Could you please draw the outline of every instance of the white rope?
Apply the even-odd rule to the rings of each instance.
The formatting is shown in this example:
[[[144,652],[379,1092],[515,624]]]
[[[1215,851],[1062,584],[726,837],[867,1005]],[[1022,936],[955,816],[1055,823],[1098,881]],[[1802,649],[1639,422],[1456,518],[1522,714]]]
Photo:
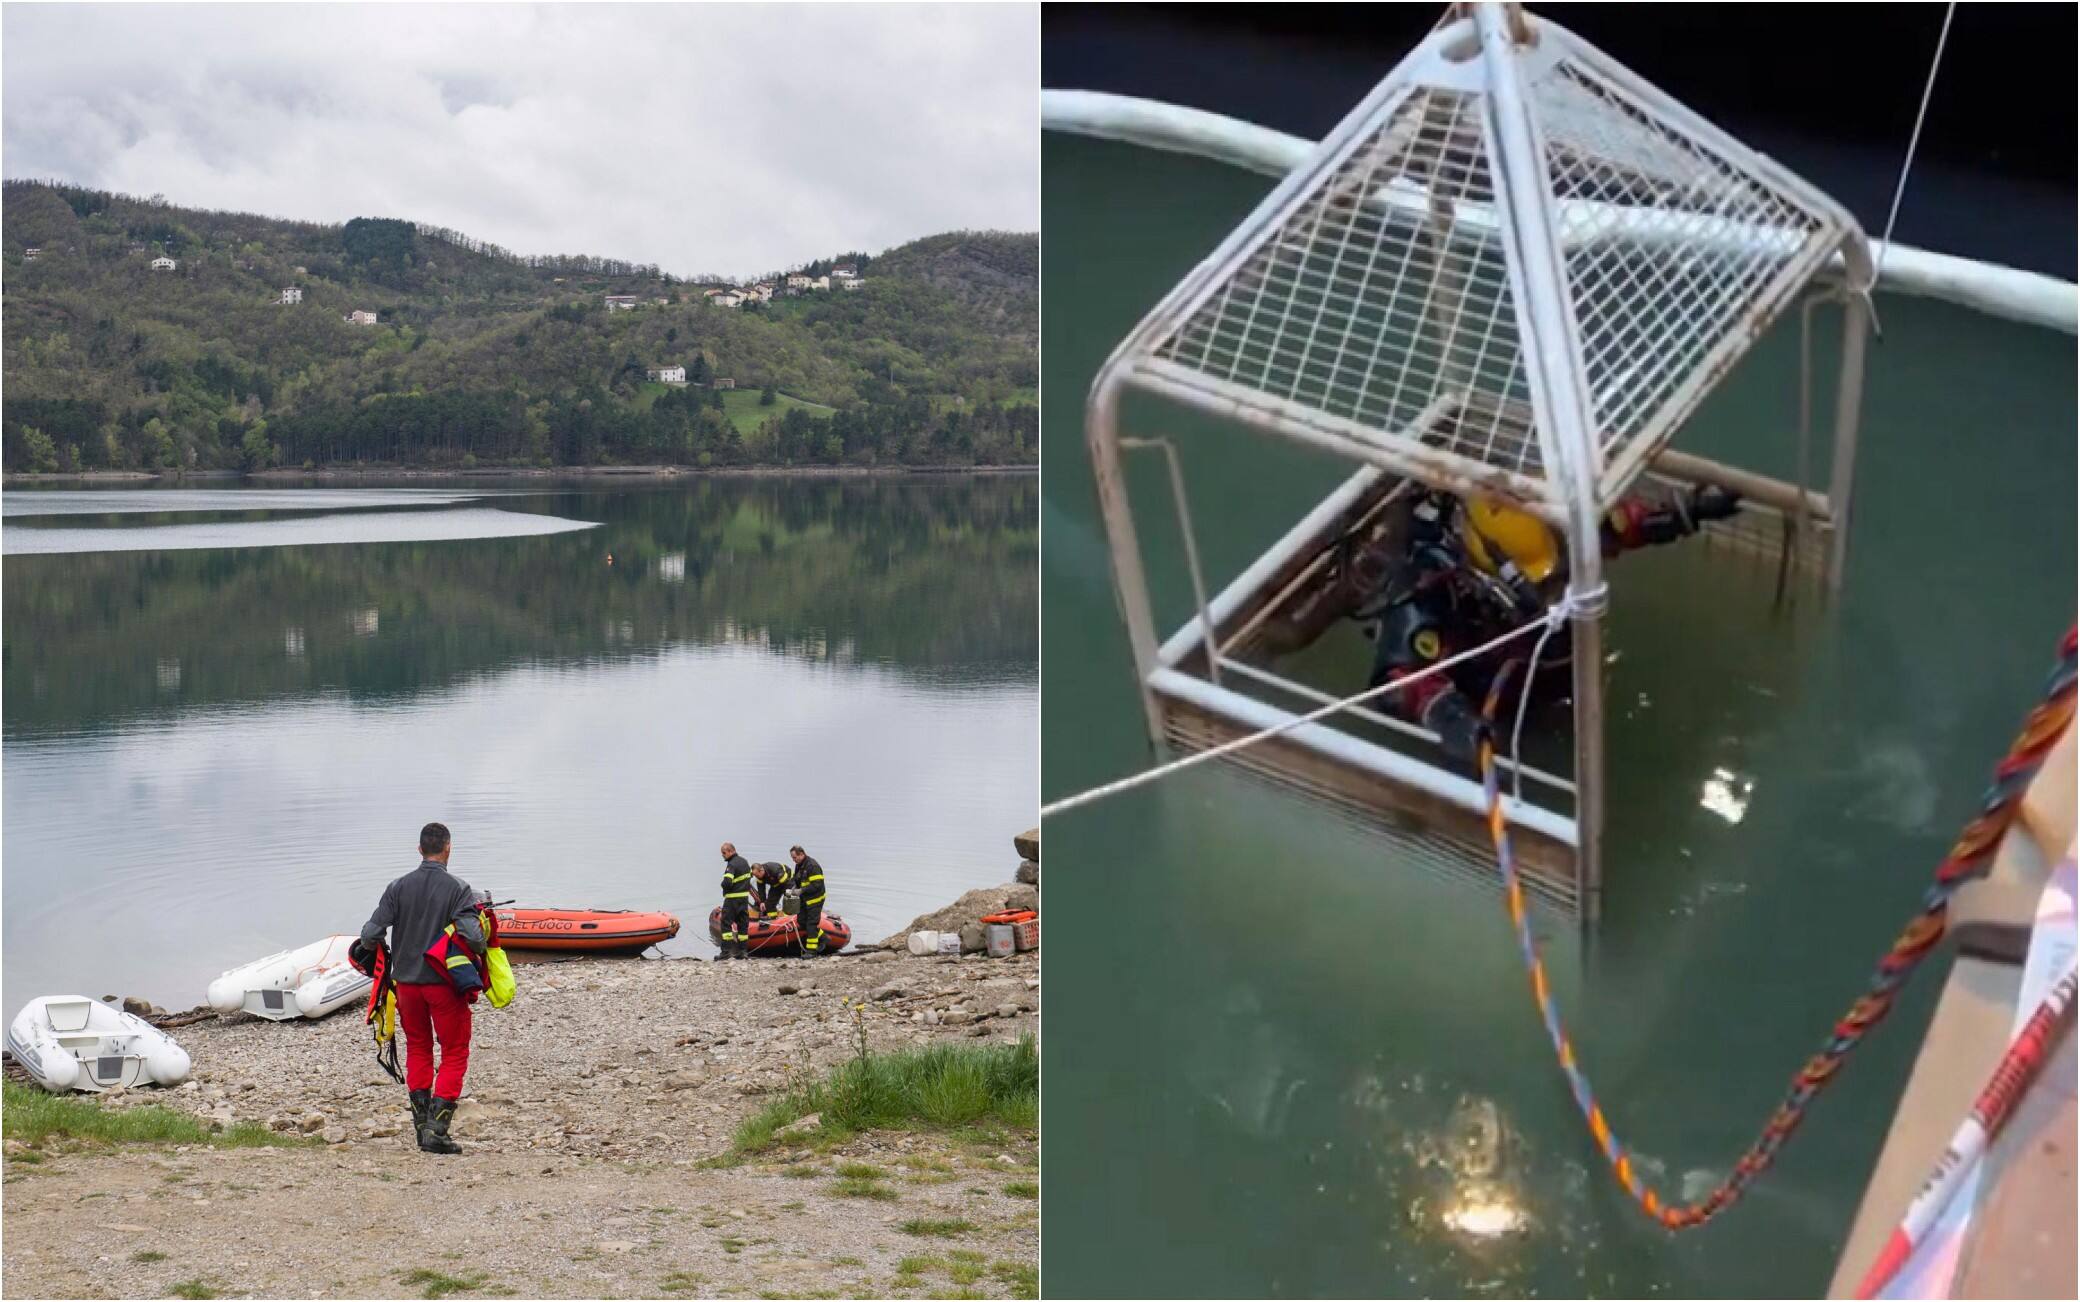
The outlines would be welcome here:
[[[1882,242],[1877,252],[1874,270],[1874,281],[1881,276],[1887,254],[1890,250],[1895,225],[1932,97],[1956,7],[1955,0],[1946,5],[1945,17],[1891,205]]]
[[[1485,654],[1540,629],[1549,634],[1568,618],[1600,614],[1608,591],[1603,584],[1595,589],[1578,594],[1572,589],[1540,619],[1526,623],[1479,646],[1454,655],[1401,678],[1397,678],[1273,726],[1042,806],[1040,813],[1043,819],[1134,789],[1193,766],[1235,752],[1413,684]]]

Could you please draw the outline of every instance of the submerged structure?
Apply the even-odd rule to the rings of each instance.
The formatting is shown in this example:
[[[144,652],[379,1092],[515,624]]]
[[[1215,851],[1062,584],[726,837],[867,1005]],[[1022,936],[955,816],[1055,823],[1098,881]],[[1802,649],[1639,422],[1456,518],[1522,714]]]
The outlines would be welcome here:
[[[1748,508],[1703,528],[1731,552],[1775,560],[1784,579],[1839,585],[1846,557],[1872,268],[1867,240],[1850,213],[1815,188],[1732,138],[1559,26],[1506,5],[1459,6],[1116,348],[1092,387],[1086,424],[1112,565],[1152,738],[1196,751],[1295,721],[1338,698],[1278,672],[1266,634],[1408,496],[1430,490],[1530,514],[1561,538],[1573,677],[1552,764],[1513,763],[1516,793],[1505,806],[1533,894],[1585,920],[1598,913],[1604,804],[1603,519],[1625,496],[1708,484],[1740,492]],[[1438,733],[1367,703],[1285,731],[1232,757],[1250,769],[1364,818],[1419,862],[1493,880],[1481,786],[1444,756]],[[1355,472],[1218,593],[1206,593],[1174,443],[1144,435],[1135,392],[1355,463]],[[1803,412],[1795,483],[1672,447],[1700,403],[1772,326],[1797,308],[1802,316]],[[1195,586],[1196,617],[1159,636],[1122,453],[1143,445],[1165,450]],[[1831,447],[1811,447],[1812,309],[1838,308],[1841,324]]]

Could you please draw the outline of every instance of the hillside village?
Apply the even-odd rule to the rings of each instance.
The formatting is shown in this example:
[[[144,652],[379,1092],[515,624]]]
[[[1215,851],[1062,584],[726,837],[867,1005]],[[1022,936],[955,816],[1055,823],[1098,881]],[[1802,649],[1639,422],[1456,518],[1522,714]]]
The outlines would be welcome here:
[[[0,422],[8,471],[182,470],[308,465],[875,464],[936,465],[1031,463],[1037,448],[1037,241],[1034,236],[960,231],[873,254],[850,252],[749,279],[673,276],[656,267],[587,256],[519,256],[452,231],[388,219],[355,218],[338,227],[192,209],[67,186],[8,181],[4,223],[6,388]]]

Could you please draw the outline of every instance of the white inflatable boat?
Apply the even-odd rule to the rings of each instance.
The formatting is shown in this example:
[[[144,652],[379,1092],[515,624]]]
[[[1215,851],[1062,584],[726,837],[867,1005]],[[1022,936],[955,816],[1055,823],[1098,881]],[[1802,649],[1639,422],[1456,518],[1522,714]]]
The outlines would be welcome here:
[[[119,1086],[128,1088],[146,1084],[174,1085],[186,1079],[192,1066],[189,1056],[171,1036],[119,1008],[81,996],[53,996],[31,1000],[10,1024],[6,1044],[17,1061],[47,1090],[99,1092]]]
[[[226,972],[209,984],[207,1002],[221,1014],[242,1011],[271,1020],[286,1020],[297,1017],[318,1018],[367,997],[372,981],[349,964],[346,954],[355,937],[337,934],[297,949],[279,952]]]

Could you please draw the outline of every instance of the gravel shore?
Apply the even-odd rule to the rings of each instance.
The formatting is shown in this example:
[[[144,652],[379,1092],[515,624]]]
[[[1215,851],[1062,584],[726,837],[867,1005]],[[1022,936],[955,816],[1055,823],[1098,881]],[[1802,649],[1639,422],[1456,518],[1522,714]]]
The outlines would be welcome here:
[[[215,1017],[173,1031],[196,1062],[190,1083],[102,1099],[110,1107],[164,1102],[216,1123],[255,1122],[314,1141],[291,1149],[80,1149],[25,1163],[8,1153],[4,1268],[6,1296],[157,1296],[191,1278],[228,1296],[415,1296],[431,1284],[405,1282],[414,1269],[478,1280],[478,1295],[569,1296],[919,1295],[960,1287],[988,1296],[1029,1295],[1037,1253],[1037,1137],[1023,1135],[987,1144],[928,1134],[870,1133],[817,1158],[775,1156],[717,1170],[738,1123],[793,1080],[820,1073],[854,1052],[848,1000],[864,1000],[869,1049],[880,1052],[938,1039],[1011,1041],[1038,1032],[1038,955],[926,957],[891,950],[806,960],[578,959],[518,966],[519,997],[502,1011],[478,1005],[466,1093],[455,1124],[461,1157],[427,1157],[413,1146],[405,1095],[376,1065],[368,1029],[351,1009],[317,1022]],[[864,1163],[887,1172],[873,1195],[838,1177],[843,1163]],[[963,1227],[920,1238],[920,1222]]]

